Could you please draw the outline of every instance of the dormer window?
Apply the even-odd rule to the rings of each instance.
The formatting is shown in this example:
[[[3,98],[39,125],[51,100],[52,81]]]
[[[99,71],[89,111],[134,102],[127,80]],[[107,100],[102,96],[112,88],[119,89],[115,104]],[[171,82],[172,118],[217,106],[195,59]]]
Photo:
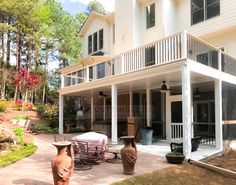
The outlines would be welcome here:
[[[191,10],[192,18],[191,16],[192,24],[192,25],[209,19],[216,16],[220,15],[220,0],[191,0]]]
[[[103,49],[103,29],[99,30],[99,48],[100,50]]]
[[[148,6],[146,6],[146,27],[147,29],[152,27],[155,26],[155,3],[152,4]]]
[[[92,35],[89,35],[88,38],[88,54],[91,54],[92,52]]]
[[[88,54],[94,54],[98,52],[98,51],[103,49],[103,29],[100,30],[88,36]]]

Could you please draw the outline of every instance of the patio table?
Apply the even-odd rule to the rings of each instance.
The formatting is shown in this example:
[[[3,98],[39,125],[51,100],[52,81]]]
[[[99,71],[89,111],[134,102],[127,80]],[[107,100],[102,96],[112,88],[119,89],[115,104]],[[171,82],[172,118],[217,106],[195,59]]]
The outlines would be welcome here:
[[[89,132],[73,137],[72,140],[75,145],[79,144],[78,143],[78,142],[82,142],[87,143],[88,150],[87,152],[88,158],[87,162],[96,163],[94,164],[99,164],[102,160],[104,158],[104,154],[108,143],[108,139],[106,135],[94,132]]]

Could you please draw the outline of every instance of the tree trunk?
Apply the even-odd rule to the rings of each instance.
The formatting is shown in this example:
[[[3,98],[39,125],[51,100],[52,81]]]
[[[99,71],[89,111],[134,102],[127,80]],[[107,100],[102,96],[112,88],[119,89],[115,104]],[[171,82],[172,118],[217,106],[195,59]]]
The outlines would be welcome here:
[[[16,40],[16,58],[17,70],[19,70],[21,66],[21,50],[20,41],[20,37],[19,33],[17,33]]]
[[[6,99],[5,93],[6,89],[6,81],[7,83],[8,72],[6,68],[2,73],[3,76],[2,77],[1,92],[1,99]]]
[[[6,67],[9,67],[10,65],[10,56],[11,42],[11,37],[10,33],[11,33],[9,29],[7,32],[7,54],[6,63]],[[12,24],[11,23],[11,16],[9,16],[8,19],[8,25]]]
[[[17,84],[15,88],[14,98],[14,102],[16,102],[18,93],[18,89]]]
[[[2,32],[1,37],[2,41],[1,39],[1,48],[2,46],[1,50],[2,48],[1,54],[0,67],[1,68],[2,68],[5,57],[5,47],[4,40],[5,42],[4,36],[4,32]]]

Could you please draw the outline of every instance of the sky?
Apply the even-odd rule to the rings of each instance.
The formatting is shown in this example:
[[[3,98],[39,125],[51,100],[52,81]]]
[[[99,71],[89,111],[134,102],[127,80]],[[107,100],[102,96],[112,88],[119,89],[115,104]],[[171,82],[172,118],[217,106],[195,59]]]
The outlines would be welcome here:
[[[72,14],[75,14],[77,12],[83,12],[85,11],[88,4],[88,3],[92,1],[93,0],[59,0],[57,1],[61,2],[64,9],[65,10]],[[106,11],[110,12],[114,11],[114,0],[96,0],[99,2],[103,5],[106,10]]]

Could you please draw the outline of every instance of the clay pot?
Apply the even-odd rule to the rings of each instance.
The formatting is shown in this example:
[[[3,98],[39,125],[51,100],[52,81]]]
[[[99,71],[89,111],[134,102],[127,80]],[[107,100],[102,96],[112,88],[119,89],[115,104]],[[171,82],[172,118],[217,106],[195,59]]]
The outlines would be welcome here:
[[[68,185],[69,183],[69,179],[73,171],[74,165],[74,161],[73,148],[71,142],[65,141],[62,141],[58,142],[54,142],[53,145],[57,147],[58,152],[57,156],[54,157],[51,162],[52,169],[54,182],[54,185]]]
[[[137,158],[137,151],[134,139],[134,136],[124,136],[120,138],[123,140],[124,140],[125,145],[121,150],[121,155],[123,167],[123,173],[126,175],[130,175],[134,174],[134,168]]]

